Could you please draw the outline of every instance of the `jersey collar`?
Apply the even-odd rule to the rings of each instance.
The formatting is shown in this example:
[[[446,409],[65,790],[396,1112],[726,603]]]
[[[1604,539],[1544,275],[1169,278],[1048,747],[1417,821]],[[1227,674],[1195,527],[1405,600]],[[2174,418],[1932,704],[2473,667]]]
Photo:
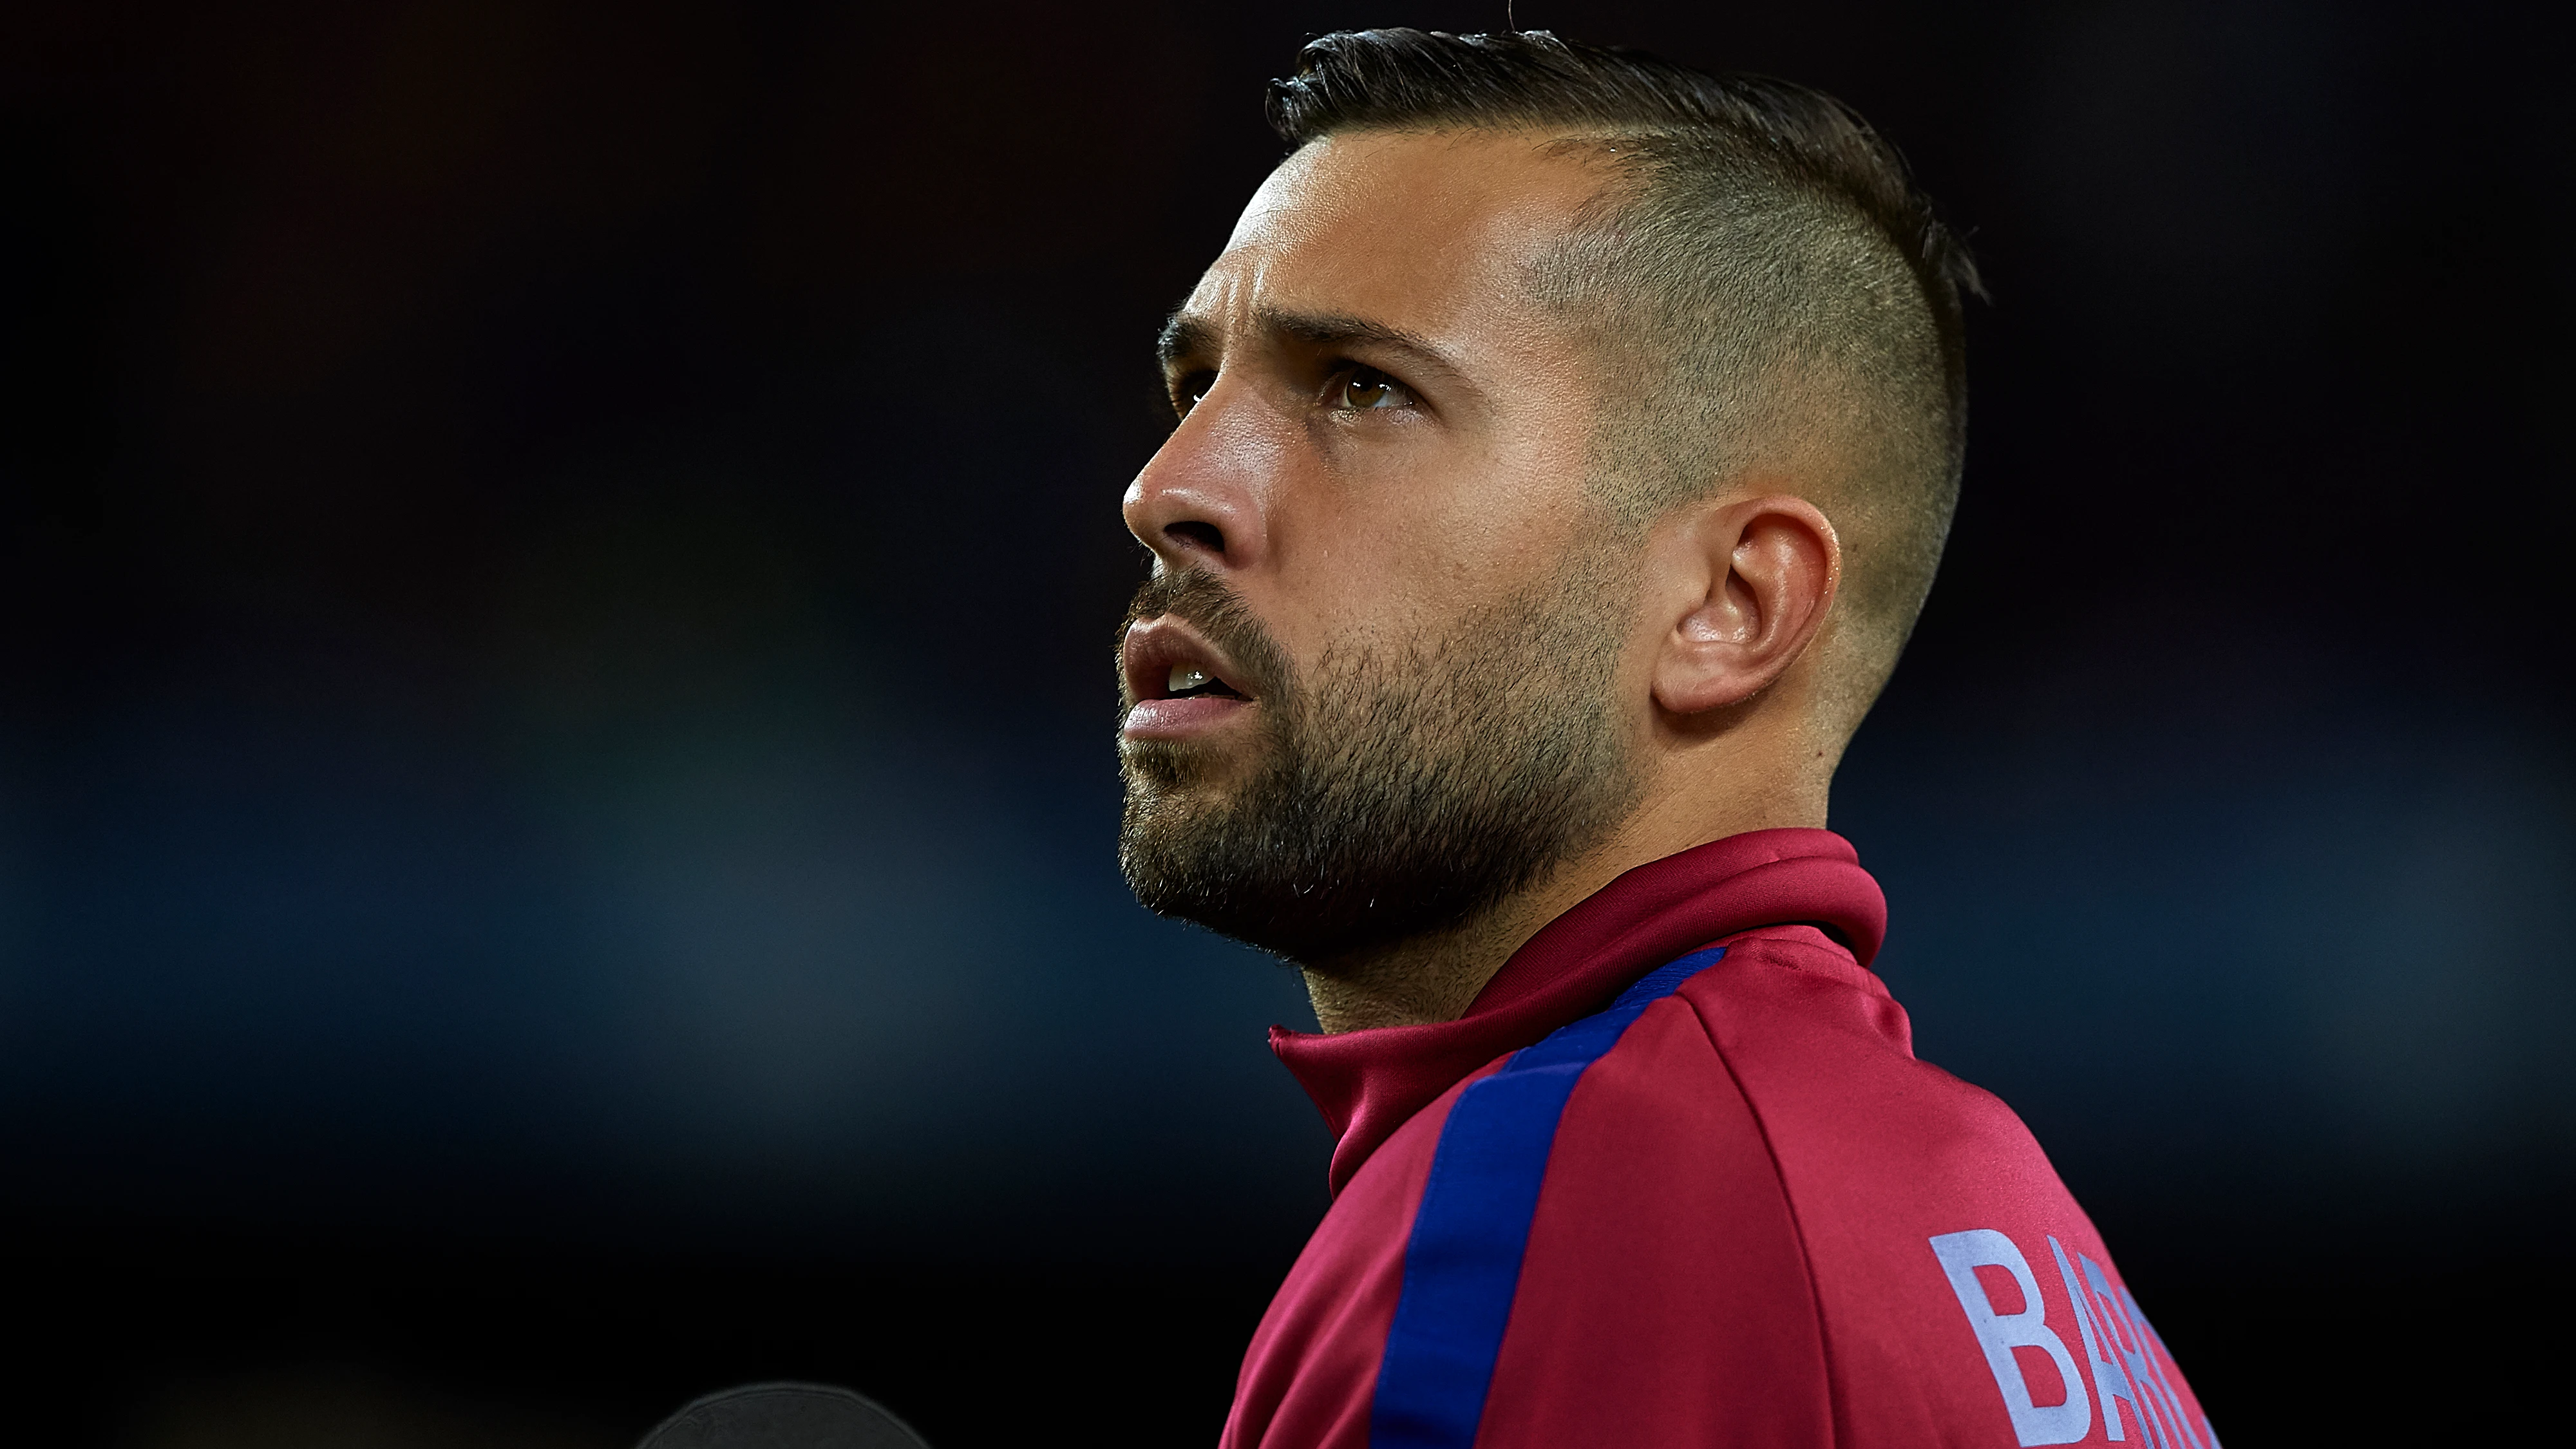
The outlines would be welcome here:
[[[1798,923],[1818,925],[1851,949],[1860,966],[1869,966],[1884,936],[1885,899],[1848,842],[1824,829],[1773,829],[1727,837],[1630,870],[1541,929],[1509,959],[1458,1021],[1318,1035],[1272,1027],[1271,1047],[1314,1100],[1338,1139],[1330,1170],[1330,1189],[1337,1195],[1359,1167],[1401,1124],[1478,1068],[1610,1003],[1626,986],[1691,949],[1757,927]]]

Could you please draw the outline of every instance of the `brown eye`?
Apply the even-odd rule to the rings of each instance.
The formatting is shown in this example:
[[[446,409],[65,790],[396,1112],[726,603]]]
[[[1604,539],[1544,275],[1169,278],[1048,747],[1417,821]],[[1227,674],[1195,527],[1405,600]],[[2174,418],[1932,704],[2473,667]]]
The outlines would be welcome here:
[[[1172,388],[1172,401],[1176,412],[1184,415],[1211,390],[1215,382],[1215,373],[1208,371],[1190,373],[1177,381]]]
[[[1350,372],[1343,381],[1338,400],[1340,407],[1352,410],[1371,410],[1402,406],[1411,400],[1404,386],[1376,369],[1361,367]]]

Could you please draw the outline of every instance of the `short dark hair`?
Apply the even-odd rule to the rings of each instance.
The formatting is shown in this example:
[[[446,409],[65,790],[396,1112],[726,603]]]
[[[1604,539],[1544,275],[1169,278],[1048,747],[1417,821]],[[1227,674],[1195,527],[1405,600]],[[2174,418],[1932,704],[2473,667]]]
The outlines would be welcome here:
[[[1956,503],[1966,415],[1962,293],[1983,294],[1972,258],[1912,181],[1901,156],[1848,106],[1811,88],[1760,76],[1707,74],[1639,52],[1566,41],[1544,30],[1469,36],[1399,28],[1325,34],[1304,46],[1293,74],[1270,86],[1272,125],[1295,148],[1343,131],[1522,130],[1603,159],[1623,178],[1539,288],[1585,319],[1630,383],[1601,446],[1612,502],[1630,521],[1654,517],[1782,446],[1820,443],[1848,458],[1845,493],[1828,508],[1846,541],[1847,663],[1834,671],[1846,735],[1883,685],[1928,592]]]

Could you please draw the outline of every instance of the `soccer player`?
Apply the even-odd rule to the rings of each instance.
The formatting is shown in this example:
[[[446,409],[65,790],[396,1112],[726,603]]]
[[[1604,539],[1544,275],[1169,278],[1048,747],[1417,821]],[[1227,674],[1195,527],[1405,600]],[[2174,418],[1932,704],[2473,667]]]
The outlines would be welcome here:
[[[1996,1099],[1912,1057],[1906,1015],[1871,971],[1885,903],[1849,845],[1823,828],[1836,761],[1896,662],[1932,580],[1958,487],[1963,421],[1960,297],[1976,274],[1885,143],[1839,103],[1791,84],[1702,73],[1537,32],[1469,37],[1386,30],[1321,37],[1270,96],[1290,148],[1161,339],[1177,428],[1126,493],[1125,520],[1155,558],[1121,638],[1124,871],[1143,903],[1282,955],[1301,969],[1323,1032],[1272,1037],[1335,1131],[1330,1209],[1257,1330],[1223,1437],[1229,1447],[1845,1445],[1845,1449],[2131,1441],[2149,1449],[2216,1449],[2198,1404],[2087,1220],[2020,1121]]]

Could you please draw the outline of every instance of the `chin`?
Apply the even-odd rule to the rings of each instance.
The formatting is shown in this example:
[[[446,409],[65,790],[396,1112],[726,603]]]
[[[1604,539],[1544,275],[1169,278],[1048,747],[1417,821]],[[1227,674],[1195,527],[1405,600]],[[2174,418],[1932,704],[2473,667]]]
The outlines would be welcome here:
[[[1145,740],[1121,739],[1120,762],[1132,805],[1139,793],[1164,800],[1212,803],[1229,794],[1231,785],[1248,767],[1246,744],[1240,741],[1224,746],[1198,741]]]

